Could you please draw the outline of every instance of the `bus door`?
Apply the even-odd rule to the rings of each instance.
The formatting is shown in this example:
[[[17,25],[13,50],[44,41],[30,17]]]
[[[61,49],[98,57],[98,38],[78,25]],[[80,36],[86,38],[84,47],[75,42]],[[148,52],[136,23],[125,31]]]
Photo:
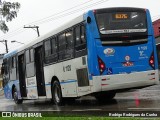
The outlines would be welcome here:
[[[20,87],[21,97],[27,97],[26,87],[25,76],[25,67],[24,54],[20,55],[18,57],[18,65],[19,77],[19,81]]]
[[[46,96],[45,84],[44,80],[44,76],[43,63],[43,51],[42,46],[38,46],[40,47],[35,48],[35,62],[36,74],[37,88],[38,92],[38,96]]]

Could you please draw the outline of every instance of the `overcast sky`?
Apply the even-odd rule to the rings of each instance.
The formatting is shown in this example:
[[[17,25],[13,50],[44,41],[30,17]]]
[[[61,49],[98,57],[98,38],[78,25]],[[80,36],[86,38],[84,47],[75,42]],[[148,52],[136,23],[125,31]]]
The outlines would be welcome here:
[[[13,22],[8,22],[7,24],[9,28],[10,29],[8,33],[4,34],[5,33],[0,32],[0,40],[6,39],[8,42],[9,51],[10,51],[18,47],[22,46],[21,44],[17,43],[11,43],[12,40],[14,40],[25,43],[29,42],[36,38],[37,38],[37,32],[32,29],[28,29],[24,28],[23,29],[24,25],[29,26],[29,25],[33,26],[34,25],[39,26],[39,30],[41,36],[63,24],[77,16],[84,13],[86,11],[90,9],[104,8],[111,7],[138,7],[145,8],[149,9],[151,14],[152,20],[154,20],[158,18],[160,18],[160,0],[5,0],[8,1],[12,1],[10,2],[16,1],[20,3],[21,5],[17,18],[12,21]],[[5,53],[5,47],[1,42],[0,45],[0,54]]]

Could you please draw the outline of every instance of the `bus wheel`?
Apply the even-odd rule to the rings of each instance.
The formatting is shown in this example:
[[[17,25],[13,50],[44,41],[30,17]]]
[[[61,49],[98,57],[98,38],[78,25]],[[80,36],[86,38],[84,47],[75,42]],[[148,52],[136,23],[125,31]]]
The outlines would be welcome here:
[[[18,99],[18,93],[16,87],[14,87],[13,92],[13,98],[16,104],[22,104],[23,100],[24,99]]]
[[[64,99],[63,99],[60,85],[58,81],[54,81],[52,87],[52,98],[53,102],[57,105],[63,105],[64,103]]]
[[[108,92],[102,92],[95,94],[95,97],[98,101],[102,102],[106,102],[111,100],[115,97],[116,93],[115,91],[108,91],[110,92],[106,91]]]

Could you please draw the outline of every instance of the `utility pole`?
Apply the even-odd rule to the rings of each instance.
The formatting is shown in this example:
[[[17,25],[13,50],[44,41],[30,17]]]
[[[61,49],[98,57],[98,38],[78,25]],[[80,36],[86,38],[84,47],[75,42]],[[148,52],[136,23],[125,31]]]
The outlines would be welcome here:
[[[7,40],[1,40],[0,42],[4,42],[5,44],[6,49],[6,53],[8,53],[8,49]]]
[[[5,41],[6,51],[8,54],[8,49],[7,40],[3,40]]]
[[[38,35],[38,38],[40,36],[39,31],[39,26],[27,26],[29,27],[24,26],[24,28],[33,28],[31,29],[36,30],[34,29],[35,27]]]

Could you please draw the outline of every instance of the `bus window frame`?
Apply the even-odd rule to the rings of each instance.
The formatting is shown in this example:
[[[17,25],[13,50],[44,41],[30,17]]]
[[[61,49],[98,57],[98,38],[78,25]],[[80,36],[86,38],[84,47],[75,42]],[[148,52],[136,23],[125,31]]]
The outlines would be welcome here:
[[[50,37],[45,40],[44,41],[44,57],[48,57],[52,55],[52,50],[51,41],[51,37]],[[49,47],[47,46],[49,45],[50,47],[50,49],[46,49],[46,47]],[[50,42],[50,44],[48,44],[47,42]],[[47,43],[48,45],[46,46],[46,42]],[[46,50],[47,50],[47,54],[46,55]]]
[[[75,36],[75,57],[79,57],[83,56],[87,54],[87,44],[86,33],[85,35],[86,30],[85,24],[86,23],[82,22],[81,23],[75,26],[74,29],[74,33],[77,26],[80,27],[80,43],[78,44],[76,44],[76,33]],[[84,38],[85,42],[82,42],[81,35],[82,37],[82,33],[84,33]],[[85,32],[82,32],[82,27],[83,25],[84,29]]]
[[[33,71],[32,70],[33,74],[29,76],[28,76],[27,72],[28,74],[27,70],[27,66],[31,64],[34,64],[34,59],[35,61],[34,54],[34,48],[30,47],[31,48],[27,48],[25,51],[25,60],[26,74],[26,78],[34,77],[36,73],[35,70],[35,65],[31,66],[34,68],[32,69]],[[29,51],[29,62],[27,64],[26,57],[26,51]],[[31,60],[31,50],[33,50],[33,60]]]

